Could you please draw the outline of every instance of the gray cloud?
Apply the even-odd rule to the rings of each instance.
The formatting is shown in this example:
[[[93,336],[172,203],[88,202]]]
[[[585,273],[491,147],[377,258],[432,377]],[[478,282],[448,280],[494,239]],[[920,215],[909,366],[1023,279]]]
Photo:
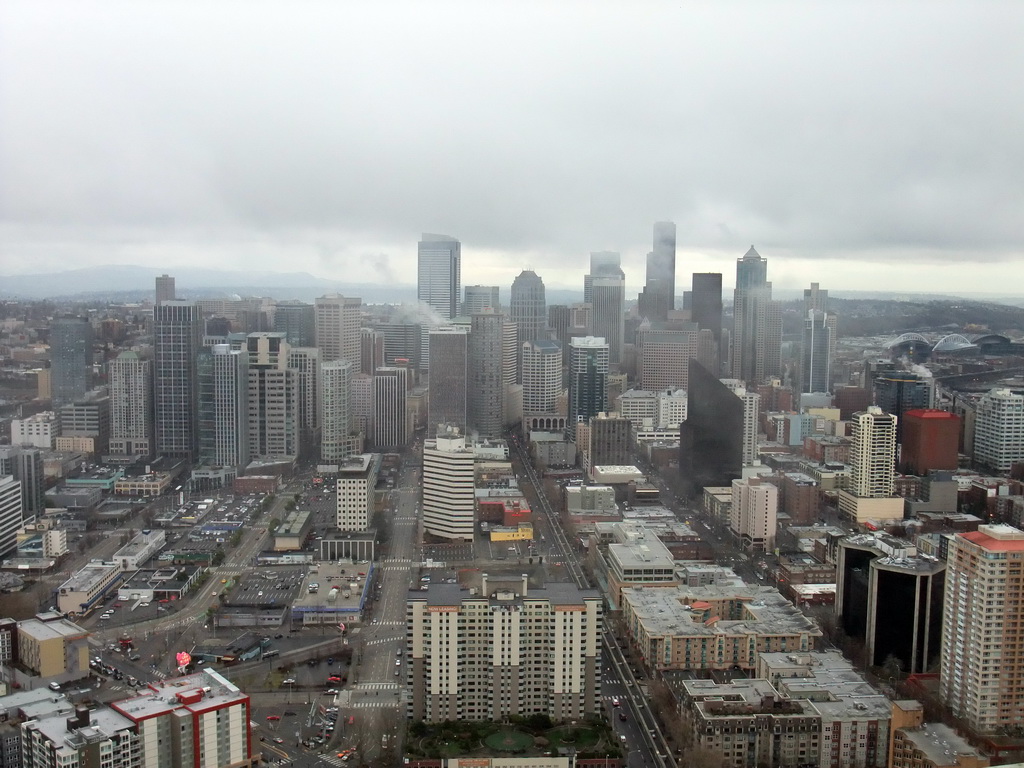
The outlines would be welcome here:
[[[1000,2],[888,3],[557,3],[191,3],[178,1],[140,4],[7,2],[0,11],[0,109],[5,117],[0,166],[0,273],[115,262],[302,268],[336,280],[357,273],[414,283],[415,242],[420,231],[447,231],[464,241],[464,283],[509,283],[523,266],[533,266],[551,286],[579,284],[590,250],[619,249],[631,284],[640,282],[654,220],[674,219],[678,226],[682,271],[716,269],[732,275],[732,263],[752,242],[768,257],[774,282],[875,284],[877,264],[896,265],[886,276],[911,279],[915,265],[930,267],[918,279],[933,288],[966,289],[958,263],[974,262],[972,290],[984,290],[999,266],[1017,261],[1023,236],[1020,132],[1024,119],[1016,78],[1024,68],[1024,7]]]

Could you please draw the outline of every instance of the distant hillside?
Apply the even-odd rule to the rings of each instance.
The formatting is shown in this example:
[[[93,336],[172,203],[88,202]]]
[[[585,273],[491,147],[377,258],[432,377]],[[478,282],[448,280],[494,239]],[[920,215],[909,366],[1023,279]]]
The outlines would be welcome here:
[[[829,296],[829,308],[838,315],[840,336],[867,336],[891,333],[895,334],[911,330],[929,332],[1001,333],[1014,338],[1024,337],[1024,307],[992,302],[951,298],[906,300],[833,298]],[[802,326],[802,301],[784,302],[784,329],[787,334],[799,333]]]

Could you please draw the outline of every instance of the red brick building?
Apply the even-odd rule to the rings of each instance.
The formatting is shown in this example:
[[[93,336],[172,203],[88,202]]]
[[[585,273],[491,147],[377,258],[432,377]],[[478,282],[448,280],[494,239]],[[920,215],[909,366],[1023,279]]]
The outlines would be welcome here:
[[[955,414],[935,409],[916,409],[907,411],[903,414],[902,439],[900,458],[900,471],[909,474],[924,476],[931,470],[955,470],[958,466],[958,447],[961,423],[960,417]]]

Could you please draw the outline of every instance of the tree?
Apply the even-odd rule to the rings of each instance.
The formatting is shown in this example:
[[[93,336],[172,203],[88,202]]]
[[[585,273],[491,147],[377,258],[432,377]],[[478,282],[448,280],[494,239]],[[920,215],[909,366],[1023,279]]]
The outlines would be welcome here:
[[[218,546],[211,559],[211,564],[215,567],[222,565],[225,559],[225,553],[222,548]]]

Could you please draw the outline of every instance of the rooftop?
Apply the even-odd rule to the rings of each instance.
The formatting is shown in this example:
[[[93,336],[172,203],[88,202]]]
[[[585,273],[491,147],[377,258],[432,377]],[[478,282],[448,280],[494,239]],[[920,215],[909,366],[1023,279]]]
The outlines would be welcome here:
[[[622,589],[622,602],[629,605],[650,636],[699,636],[729,634],[751,635],[787,633],[805,633],[811,636],[820,636],[821,630],[775,589],[768,587],[724,583],[696,587],[626,588]],[[712,604],[730,601],[742,604],[743,619],[722,619],[714,615],[709,616],[710,608],[696,608],[698,603]]]
[[[56,715],[37,720],[30,726],[44,734],[47,739],[55,744],[76,748],[84,742],[89,743],[104,741],[120,731],[128,730],[132,726],[132,722],[114,710],[106,707],[89,710],[89,725],[69,730],[67,715]]]
[[[205,668],[202,672],[178,678],[170,678],[152,684],[140,696],[111,703],[113,708],[134,722],[144,719],[170,713],[179,709],[195,713],[219,709],[247,701],[248,697],[230,681],[214,670]]]
[[[960,534],[961,537],[984,549],[991,551],[1024,551],[1024,532],[1007,524],[980,525],[977,531]]]
[[[109,575],[113,571],[117,573],[120,569],[116,564],[99,561],[95,561],[87,564],[61,585],[59,589],[69,592],[87,592],[97,583]]]
[[[907,739],[937,765],[949,765],[954,763],[954,757],[968,756],[981,759],[981,753],[976,750],[953,729],[942,723],[926,723],[921,726],[900,729]]]
[[[33,618],[18,623],[18,633],[29,636],[40,642],[56,638],[65,638],[72,639],[87,636],[88,631],[65,619],[53,621],[43,621]]]

